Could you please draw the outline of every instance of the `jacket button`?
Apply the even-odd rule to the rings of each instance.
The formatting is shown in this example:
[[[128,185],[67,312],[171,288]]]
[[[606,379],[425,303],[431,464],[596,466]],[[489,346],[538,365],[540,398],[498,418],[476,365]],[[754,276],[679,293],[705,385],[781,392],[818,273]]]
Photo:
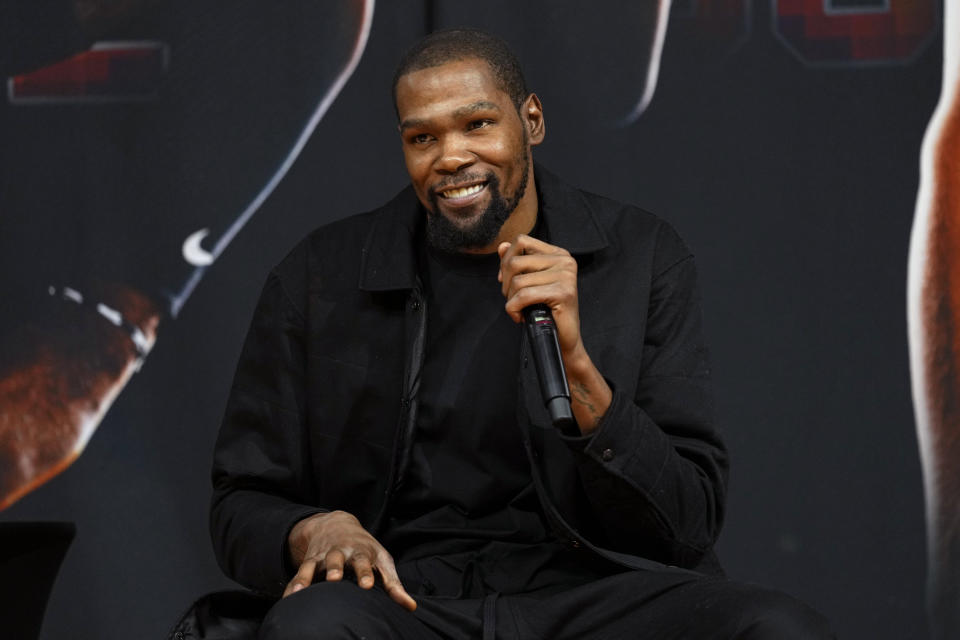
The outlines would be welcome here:
[[[413,311],[419,311],[421,307],[421,302],[418,300],[414,300],[411,305]]]
[[[610,462],[614,457],[614,453],[612,449],[608,448],[603,450],[601,456],[603,461]]]
[[[575,539],[570,541],[570,545],[574,548],[576,549],[580,548],[580,541]]]

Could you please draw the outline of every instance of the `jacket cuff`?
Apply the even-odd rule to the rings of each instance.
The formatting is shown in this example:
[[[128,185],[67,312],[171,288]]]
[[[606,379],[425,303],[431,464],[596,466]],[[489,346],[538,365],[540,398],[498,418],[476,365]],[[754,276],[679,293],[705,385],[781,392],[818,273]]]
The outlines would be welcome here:
[[[287,537],[292,529],[300,520],[325,510],[295,503],[272,508],[270,513],[265,513],[258,519],[257,527],[259,532],[250,534],[250,539],[267,541],[272,539],[274,543],[261,546],[249,545],[246,551],[255,557],[242,559],[243,565],[251,568],[254,577],[251,584],[246,585],[263,594],[271,596],[280,596],[296,569],[292,567],[288,555]],[[236,577],[241,578],[245,572]]]
[[[673,449],[668,438],[643,409],[637,406],[608,380],[612,393],[612,401],[596,430],[586,436],[562,438],[571,448],[595,461],[599,467],[591,465],[589,476],[611,474],[624,478],[634,485],[653,493]]]
[[[614,405],[618,403],[618,395],[616,385],[610,380],[604,376],[606,382],[612,393],[611,403],[607,410],[598,423],[596,428],[590,433],[586,435],[569,436],[562,433],[559,434],[560,439],[568,444],[572,450],[578,453],[584,453],[586,448],[600,432],[604,429],[605,425],[609,423],[611,414],[615,409]]]

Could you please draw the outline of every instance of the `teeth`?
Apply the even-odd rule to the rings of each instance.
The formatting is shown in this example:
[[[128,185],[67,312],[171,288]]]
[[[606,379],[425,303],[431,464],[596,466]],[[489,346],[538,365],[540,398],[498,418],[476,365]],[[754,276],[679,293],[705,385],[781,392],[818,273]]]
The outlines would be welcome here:
[[[483,188],[484,184],[478,184],[468,187],[449,190],[441,193],[441,196],[447,199],[454,198],[460,198],[468,196],[478,192]]]

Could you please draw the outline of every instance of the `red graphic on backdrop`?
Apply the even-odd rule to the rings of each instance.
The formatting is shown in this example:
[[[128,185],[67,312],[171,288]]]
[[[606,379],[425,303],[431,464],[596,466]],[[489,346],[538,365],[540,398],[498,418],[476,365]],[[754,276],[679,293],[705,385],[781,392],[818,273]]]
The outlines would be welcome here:
[[[923,50],[937,30],[938,20],[935,0],[863,0],[855,2],[848,0],[772,0],[773,31],[797,57],[808,64],[868,64],[909,61]]]
[[[729,52],[734,50],[749,38],[751,27],[751,4],[749,0],[674,0],[672,17],[690,22],[696,41],[715,53],[718,48]]]
[[[92,49],[38,70],[18,75],[10,79],[8,90],[10,101],[14,103],[52,102],[115,101],[150,99],[156,94],[167,67],[168,56],[166,45],[154,42],[111,42],[95,44]]]

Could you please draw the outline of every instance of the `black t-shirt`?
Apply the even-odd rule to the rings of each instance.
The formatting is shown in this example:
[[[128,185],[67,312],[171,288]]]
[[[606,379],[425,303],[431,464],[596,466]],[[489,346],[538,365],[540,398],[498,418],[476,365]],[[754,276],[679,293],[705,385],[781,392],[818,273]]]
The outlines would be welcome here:
[[[572,548],[551,532],[535,490],[517,419],[519,364],[523,326],[513,322],[504,310],[505,300],[496,276],[500,265],[497,254],[479,256],[466,254],[450,255],[426,249],[422,252],[421,273],[426,285],[428,323],[425,356],[418,399],[419,408],[409,467],[391,506],[389,521],[380,541],[392,553],[405,588],[413,594],[452,597],[479,597],[493,592],[516,593],[554,591],[580,584],[623,570],[583,549]]]
[[[418,397],[419,408],[410,464],[393,504],[384,543],[398,559],[477,550],[493,540],[536,544],[548,538],[516,418],[517,386],[522,326],[514,323],[504,310],[505,301],[497,279],[498,255],[445,254],[428,248],[422,253],[428,317],[425,355]]]

